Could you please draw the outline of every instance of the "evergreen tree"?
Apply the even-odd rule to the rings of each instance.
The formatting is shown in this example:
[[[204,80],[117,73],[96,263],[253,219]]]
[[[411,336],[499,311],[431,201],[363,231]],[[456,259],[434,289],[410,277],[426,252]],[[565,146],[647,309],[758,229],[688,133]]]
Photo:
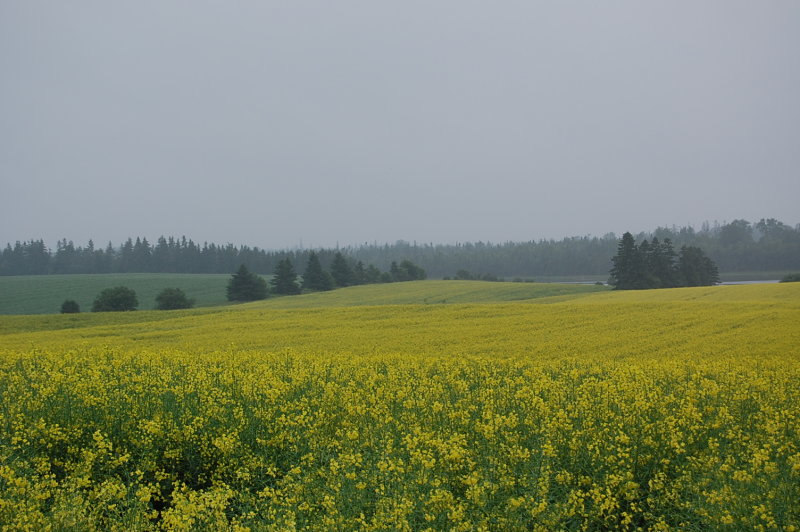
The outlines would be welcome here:
[[[681,286],[709,286],[719,283],[719,275],[717,267],[715,263],[703,253],[702,249],[692,246],[683,246],[680,251],[678,259],[677,274],[680,278]]]
[[[312,251],[309,256],[306,268],[303,274],[302,288],[305,290],[320,291],[325,291],[333,289],[333,279],[329,273],[323,270],[317,254]]]
[[[251,301],[265,299],[268,294],[267,282],[259,276],[249,271],[243,263],[236,273],[232,275],[227,286],[227,299],[230,301]]]
[[[369,284],[374,284],[382,282],[381,277],[382,274],[378,268],[371,263],[367,268],[365,274],[365,282]]]
[[[663,242],[659,242],[658,238],[653,238],[651,245],[651,254],[648,263],[648,267],[654,277],[658,282],[658,287],[663,288],[668,288],[678,286],[676,258],[677,258],[670,239],[666,238]]]
[[[353,284],[353,271],[345,258],[341,252],[337,252],[334,257],[331,267],[330,273],[338,287],[345,287]]]
[[[609,284],[615,288],[621,290],[638,288],[641,283],[639,276],[641,260],[640,261],[639,250],[631,233],[626,231],[618,244],[617,255],[612,258],[612,262],[613,266],[610,272]]]
[[[297,282],[297,275],[289,258],[287,257],[278,262],[273,274],[273,277],[270,282],[272,292],[276,294],[292,295],[300,294],[300,288]]]
[[[367,273],[364,265],[362,261],[358,261],[355,266],[353,270],[353,280],[352,284],[357,285],[367,284]]]

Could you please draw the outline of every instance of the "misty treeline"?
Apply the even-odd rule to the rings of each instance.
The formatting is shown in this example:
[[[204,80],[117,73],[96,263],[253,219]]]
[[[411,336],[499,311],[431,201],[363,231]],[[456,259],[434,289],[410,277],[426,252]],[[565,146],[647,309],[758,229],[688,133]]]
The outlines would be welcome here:
[[[281,260],[288,258],[296,265],[307,264],[310,253],[315,252],[324,268],[329,269],[337,252],[343,253],[354,266],[358,261],[387,271],[392,263],[409,260],[424,269],[433,278],[454,276],[461,270],[505,278],[547,276],[607,275],[612,266],[611,259],[616,254],[619,237],[611,233],[601,237],[571,237],[562,239],[504,243],[422,244],[399,241],[393,244],[366,244],[335,249],[300,249],[272,251],[255,247],[198,243],[186,238],[161,237],[152,243],[143,237],[131,238],[115,248],[110,242],[104,247],[96,247],[93,242],[81,247],[63,238],[52,250],[40,239],[6,245],[0,256],[0,275],[160,272],[169,273],[231,273],[244,263],[251,271],[270,275]],[[740,220],[724,223],[704,224],[698,231],[692,227],[661,227],[650,233],[642,232],[634,236],[637,241],[654,238],[671,240],[676,249],[686,246],[699,247],[724,272],[797,270],[800,265],[800,224],[792,227],[774,219],[763,219],[756,223]]]

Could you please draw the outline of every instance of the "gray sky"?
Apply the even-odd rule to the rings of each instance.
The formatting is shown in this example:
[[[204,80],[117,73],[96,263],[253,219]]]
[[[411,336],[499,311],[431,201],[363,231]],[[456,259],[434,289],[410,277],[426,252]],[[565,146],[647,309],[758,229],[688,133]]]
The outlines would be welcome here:
[[[62,236],[84,245],[90,237],[99,245],[133,236],[185,235],[199,242],[235,243],[274,248],[414,240],[419,242],[514,241],[653,229],[657,226],[774,217],[794,226],[800,218],[800,1],[737,0],[560,2],[440,0],[364,1],[74,1],[0,0],[0,243],[42,238],[51,246]]]

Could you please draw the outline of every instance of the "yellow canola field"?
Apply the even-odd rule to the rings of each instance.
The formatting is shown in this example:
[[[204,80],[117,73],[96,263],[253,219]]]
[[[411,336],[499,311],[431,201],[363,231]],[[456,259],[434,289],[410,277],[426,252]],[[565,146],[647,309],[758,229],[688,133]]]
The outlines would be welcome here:
[[[800,284],[590,293],[565,301],[562,296],[517,302],[354,306],[341,303],[348,293],[340,290],[334,307],[318,296],[303,307],[288,299],[203,311],[0,318],[0,524],[3,530],[535,530],[798,530],[800,515]]]

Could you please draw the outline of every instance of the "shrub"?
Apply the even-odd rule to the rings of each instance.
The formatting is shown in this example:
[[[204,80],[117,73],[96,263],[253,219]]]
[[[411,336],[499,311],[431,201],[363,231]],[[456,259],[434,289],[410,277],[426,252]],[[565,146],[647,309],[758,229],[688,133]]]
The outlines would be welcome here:
[[[782,278],[780,282],[800,282],[800,273],[793,273],[787,275]]]
[[[168,310],[187,309],[193,307],[195,302],[193,299],[189,299],[181,289],[177,288],[164,288],[156,297],[156,310]]]
[[[74,300],[68,299],[62,303],[60,312],[65,314],[72,313],[80,313],[80,308],[78,303]]]
[[[135,291],[129,288],[120,285],[119,287],[104,289],[96,298],[93,303],[92,312],[117,311],[134,311],[138,305],[138,300]]]

